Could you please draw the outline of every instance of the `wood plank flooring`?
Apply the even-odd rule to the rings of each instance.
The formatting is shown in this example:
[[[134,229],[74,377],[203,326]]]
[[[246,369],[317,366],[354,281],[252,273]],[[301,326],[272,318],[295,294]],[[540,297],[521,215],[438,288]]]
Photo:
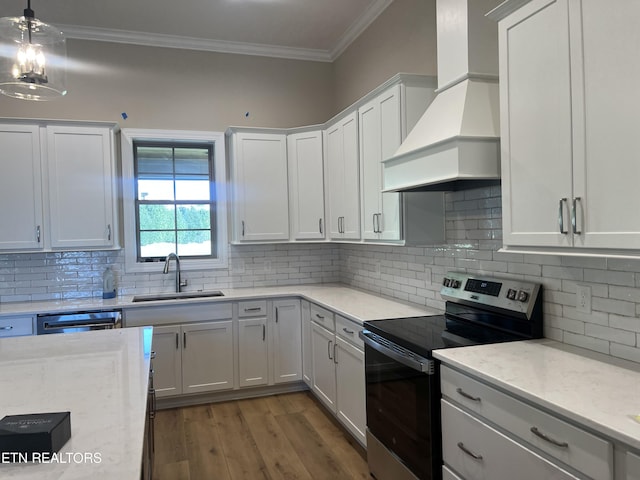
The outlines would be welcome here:
[[[156,435],[155,446],[154,480],[258,480],[262,479],[313,480],[369,479],[365,451],[326,413],[308,391],[288,394],[158,411],[155,422]]]

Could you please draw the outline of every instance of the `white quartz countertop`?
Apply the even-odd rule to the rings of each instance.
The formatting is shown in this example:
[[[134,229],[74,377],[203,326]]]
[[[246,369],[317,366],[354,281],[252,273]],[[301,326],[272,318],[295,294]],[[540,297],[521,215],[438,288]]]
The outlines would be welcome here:
[[[360,323],[366,320],[408,317],[442,313],[434,309],[387,298],[338,284],[317,284],[254,288],[220,289],[225,296],[215,297],[137,302],[132,302],[133,296],[124,296],[108,300],[95,298],[32,302],[16,302],[0,304],[0,317],[71,311],[102,310],[123,308],[141,308],[146,306],[169,305],[183,305],[207,302],[220,302],[259,298],[270,298],[298,296],[330,309],[341,315]]]
[[[0,463],[0,479],[75,480],[100,479],[139,480],[141,469],[152,331],[151,326],[127,329],[105,330],[59,335],[32,336],[0,339],[0,416],[35,413],[70,411],[71,437],[58,453],[65,463]],[[89,457],[94,461],[83,461]]]
[[[445,364],[449,365],[496,386],[523,399],[527,400],[613,439],[640,450],[640,365],[564,344],[548,339],[535,340],[445,349],[434,351],[434,356]]]

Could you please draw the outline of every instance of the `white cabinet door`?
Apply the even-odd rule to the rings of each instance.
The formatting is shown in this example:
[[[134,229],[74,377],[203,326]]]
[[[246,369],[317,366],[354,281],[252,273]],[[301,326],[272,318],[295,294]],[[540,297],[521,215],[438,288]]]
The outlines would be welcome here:
[[[172,325],[168,326],[154,326],[153,331],[153,349],[156,353],[156,357],[153,361],[154,365],[154,387],[158,398],[169,396],[178,395],[182,393],[181,352],[181,341],[180,343],[181,330],[179,325]]]
[[[47,169],[51,244],[51,248],[113,247],[116,234],[116,224],[114,220],[114,182],[113,141],[111,128],[102,127],[47,126]]]
[[[291,225],[292,231],[291,238],[295,240],[325,239],[324,199],[324,178],[322,143],[322,131],[317,131],[287,135],[287,146],[289,174]]]
[[[335,347],[335,338],[334,333],[312,322],[312,343],[313,391],[318,397],[332,412],[336,412],[336,370],[334,361]]]
[[[575,246],[601,248],[640,248],[640,195],[637,182],[640,178],[640,164],[637,153],[638,125],[640,121],[640,97],[637,93],[637,79],[640,75],[640,60],[637,49],[640,44],[640,33],[636,22],[640,15],[640,2],[633,0],[619,0],[613,5],[597,0],[582,0],[570,4],[570,17],[583,29],[571,37],[571,64],[574,117],[574,198],[580,199],[576,201],[577,229],[581,233],[574,236]],[[545,68],[547,72],[554,71],[552,66],[547,64]]]
[[[310,305],[308,301],[301,301],[302,331],[302,379],[311,389],[312,385],[312,349],[311,344],[312,340],[311,333],[311,318]]]
[[[381,193],[382,187],[382,160],[391,157],[400,145],[402,137],[401,120],[400,85],[395,85],[359,109],[359,136],[362,202],[362,234],[364,239],[379,240],[397,240],[401,239],[400,226],[400,198],[398,193]]]
[[[325,132],[326,149],[325,154],[327,173],[327,186],[329,210],[328,220],[331,238],[335,239],[356,240],[360,238],[360,205],[359,182],[358,141],[357,112],[353,112],[329,127]]]
[[[640,455],[635,454],[627,451],[626,455],[626,480],[640,480]]]
[[[272,330],[273,348],[274,384],[302,380],[301,308],[299,300],[275,300],[273,304],[273,326]]]
[[[239,361],[238,365],[239,375],[239,386],[244,387],[262,385],[267,385],[268,381],[268,352],[266,331],[267,323],[266,317],[256,318],[238,319],[238,349]]]
[[[233,388],[233,333],[231,320],[182,325],[182,393],[198,393],[229,389]]]
[[[362,444],[366,444],[366,403],[364,357],[364,351],[336,336],[336,343],[337,347],[335,352],[337,395],[336,405],[338,418],[347,428]]]
[[[232,185],[234,193],[234,219],[233,232],[236,241],[268,241],[289,239],[289,206],[287,160],[287,146],[286,135],[282,134],[237,132],[232,137],[231,165]]]
[[[569,24],[567,0],[534,0],[499,23],[502,185],[504,245],[568,246],[572,244],[570,213],[572,195],[571,94],[571,80],[569,64]]]
[[[0,147],[3,159],[3,173],[0,177],[0,242],[0,249],[42,249],[44,231],[42,205],[41,155],[39,127],[35,125],[0,125]]]

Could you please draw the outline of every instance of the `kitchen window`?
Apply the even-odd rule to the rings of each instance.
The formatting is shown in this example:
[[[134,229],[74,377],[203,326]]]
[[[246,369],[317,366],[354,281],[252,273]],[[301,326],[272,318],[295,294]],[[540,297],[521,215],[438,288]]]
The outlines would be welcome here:
[[[128,272],[156,272],[159,264],[172,251],[180,256],[182,270],[198,270],[212,268],[223,268],[227,267],[226,248],[225,169],[224,134],[215,132],[164,131],[123,129],[122,136],[124,230],[125,234],[125,267]]]

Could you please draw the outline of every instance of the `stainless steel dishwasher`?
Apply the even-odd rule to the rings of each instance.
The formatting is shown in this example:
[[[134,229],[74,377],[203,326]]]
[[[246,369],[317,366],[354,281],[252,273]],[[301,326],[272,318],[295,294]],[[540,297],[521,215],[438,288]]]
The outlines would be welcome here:
[[[67,333],[118,328],[122,328],[122,314],[121,310],[113,310],[109,311],[94,311],[48,314],[41,314],[37,315],[37,335],[48,334]]]

